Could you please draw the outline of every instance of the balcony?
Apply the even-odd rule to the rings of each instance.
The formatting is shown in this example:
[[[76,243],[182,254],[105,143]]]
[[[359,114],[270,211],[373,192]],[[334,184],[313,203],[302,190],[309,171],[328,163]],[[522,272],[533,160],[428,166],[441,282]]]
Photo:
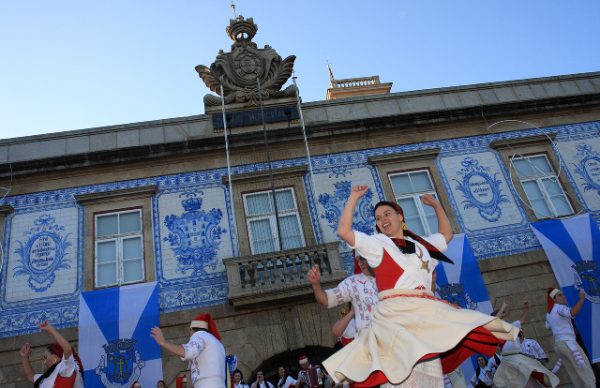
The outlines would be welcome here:
[[[229,299],[236,308],[265,302],[276,303],[286,303],[292,300],[305,299],[312,296],[312,289],[306,277],[308,270],[316,263],[321,269],[321,283],[324,288],[333,287],[348,275],[343,269],[338,247],[339,242],[334,242],[316,246],[299,248],[242,257],[223,259],[226,267],[229,287]]]

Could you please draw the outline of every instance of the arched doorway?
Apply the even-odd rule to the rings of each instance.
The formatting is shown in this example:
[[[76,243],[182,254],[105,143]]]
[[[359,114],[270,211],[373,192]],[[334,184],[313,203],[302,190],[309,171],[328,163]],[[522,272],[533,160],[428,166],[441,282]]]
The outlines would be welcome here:
[[[298,358],[302,355],[307,355],[312,365],[319,364],[335,352],[335,349],[330,347],[316,346],[308,346],[308,347],[287,351],[274,355],[261,363],[253,372],[249,379],[246,379],[249,385],[256,380],[256,371],[263,371],[265,378],[275,386],[279,378],[278,373],[278,369],[281,365],[288,370],[288,374],[295,379],[297,378],[299,369]]]

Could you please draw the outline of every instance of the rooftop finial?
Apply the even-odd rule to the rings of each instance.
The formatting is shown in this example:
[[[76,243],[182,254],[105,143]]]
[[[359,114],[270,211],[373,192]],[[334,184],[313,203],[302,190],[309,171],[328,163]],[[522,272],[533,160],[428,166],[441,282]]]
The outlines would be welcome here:
[[[231,6],[234,18],[235,20],[237,17],[237,15],[235,3],[233,0],[231,2]]]

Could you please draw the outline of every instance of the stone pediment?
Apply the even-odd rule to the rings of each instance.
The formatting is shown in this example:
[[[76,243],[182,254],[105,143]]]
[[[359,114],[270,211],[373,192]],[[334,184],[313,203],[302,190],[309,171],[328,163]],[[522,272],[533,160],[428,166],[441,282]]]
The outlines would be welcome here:
[[[255,106],[259,105],[259,82],[262,100],[273,100],[295,96],[296,89],[292,84],[284,90],[280,90],[290,77],[292,73],[295,56],[289,56],[283,60],[274,49],[267,45],[260,49],[252,40],[258,29],[252,18],[246,19],[241,15],[234,19],[231,19],[226,31],[228,35],[234,42],[231,47],[231,52],[224,52],[220,50],[210,67],[199,65],[194,68],[210,90],[218,95],[208,94],[204,98],[205,108],[221,105],[221,85],[223,89],[224,101],[226,105],[234,104],[238,107]]]

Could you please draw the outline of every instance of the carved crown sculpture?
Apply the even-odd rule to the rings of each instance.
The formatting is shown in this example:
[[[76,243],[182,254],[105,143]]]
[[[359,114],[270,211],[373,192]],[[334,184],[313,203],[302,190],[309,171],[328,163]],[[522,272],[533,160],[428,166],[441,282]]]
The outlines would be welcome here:
[[[285,90],[280,90],[290,77],[292,73],[295,56],[289,56],[283,60],[274,49],[267,45],[260,50],[252,40],[258,29],[252,18],[246,19],[241,15],[234,19],[231,19],[226,31],[228,35],[234,42],[231,47],[231,52],[225,54],[222,49],[217,54],[216,59],[209,68],[203,65],[199,65],[195,68],[202,80],[211,91],[221,95],[220,87],[222,84],[225,104],[242,104],[242,106],[253,106],[258,105],[259,97],[259,90],[257,82],[257,76],[260,81],[260,89],[263,100],[291,97],[295,95],[296,88],[292,85],[288,86]],[[205,107],[221,105],[221,97],[210,94],[204,96]]]

